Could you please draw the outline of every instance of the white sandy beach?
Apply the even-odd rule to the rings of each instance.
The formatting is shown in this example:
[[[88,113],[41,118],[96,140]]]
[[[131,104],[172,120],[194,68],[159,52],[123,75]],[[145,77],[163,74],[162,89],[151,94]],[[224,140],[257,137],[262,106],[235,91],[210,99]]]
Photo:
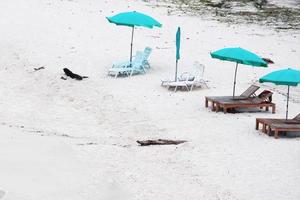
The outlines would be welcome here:
[[[216,113],[204,107],[204,96],[215,95],[231,95],[235,64],[210,58],[209,52],[225,47],[239,46],[250,50],[263,57],[271,58],[276,63],[266,68],[261,68],[241,65],[238,70],[237,93],[241,92],[268,72],[289,67],[300,69],[300,30],[277,31],[269,27],[264,27],[253,24],[226,24],[202,18],[187,16],[168,15],[167,8],[149,6],[152,2],[117,0],[106,1],[98,0],[0,0],[0,7],[0,139],[0,199],[9,200],[151,200],[300,200],[300,137],[275,139],[255,130],[255,117],[285,117],[286,88],[270,84],[256,84],[273,92],[273,101],[277,104],[276,115],[269,112],[250,112],[231,114]],[[147,45],[154,49],[149,59],[152,68],[144,75],[137,75],[130,78],[114,78],[107,76],[107,70],[114,61],[129,59],[131,29],[108,23],[105,17],[129,10],[135,10],[149,14],[163,24],[162,28],[136,28],[134,40],[134,51],[141,50]],[[174,77],[175,59],[175,33],[178,26],[182,29],[180,72],[191,70],[194,60],[206,65],[205,77],[208,81],[209,89],[197,89],[191,92],[179,91],[175,93],[160,86],[160,79]],[[156,146],[142,147],[137,145],[136,140],[153,139],[185,139],[189,142],[175,146]],[[291,118],[300,113],[300,87],[292,87],[289,114]],[[90,78],[79,81],[70,79],[62,80],[64,66]],[[45,69],[37,71],[33,70],[43,65]]]

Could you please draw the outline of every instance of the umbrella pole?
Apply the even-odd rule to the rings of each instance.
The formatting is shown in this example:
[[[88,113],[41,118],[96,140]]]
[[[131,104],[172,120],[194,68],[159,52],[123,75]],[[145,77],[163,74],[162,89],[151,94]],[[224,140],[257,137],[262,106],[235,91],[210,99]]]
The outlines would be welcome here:
[[[130,53],[130,68],[132,64],[132,57],[133,43],[134,29],[134,25],[132,28],[131,44]]]
[[[289,92],[290,86],[288,86],[287,100],[286,111],[286,121],[288,118],[288,113],[289,99]]]
[[[234,77],[234,81],[233,92],[233,100],[235,96],[235,90],[236,82],[236,78],[238,66],[238,63],[236,63],[235,73]]]
[[[175,82],[177,82],[177,72],[178,64],[178,60],[176,58],[176,62],[175,75]]]

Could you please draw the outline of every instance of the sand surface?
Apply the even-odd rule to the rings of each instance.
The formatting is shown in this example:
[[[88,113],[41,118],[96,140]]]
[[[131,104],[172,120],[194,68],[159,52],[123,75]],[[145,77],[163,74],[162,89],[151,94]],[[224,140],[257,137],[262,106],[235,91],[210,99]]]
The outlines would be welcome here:
[[[237,93],[241,92],[260,77],[274,70],[289,67],[299,69],[300,31],[277,31],[271,28],[254,25],[230,25],[188,16],[169,16],[166,8],[148,5],[154,2],[134,1],[68,0],[0,0],[0,96],[0,200],[117,200],[121,199],[140,200],[200,200],[300,200],[300,138],[285,137],[276,140],[255,130],[255,117],[285,117],[286,88],[270,84],[258,85],[274,92],[273,99],[277,106],[276,115],[269,112],[249,112],[234,114],[215,113],[204,107],[204,95],[230,95],[232,91],[234,64],[210,58],[209,52],[225,47],[238,46],[248,49],[264,57],[271,58],[276,63],[268,68],[257,68],[241,65],[238,71]],[[134,40],[134,50],[142,50],[147,45],[154,49],[149,59],[151,67],[147,74],[115,79],[107,76],[107,70],[114,61],[128,59],[131,33],[129,27],[121,27],[108,23],[105,17],[127,10],[136,10],[147,13],[162,23],[164,27],[152,29],[136,28]],[[198,89],[191,92],[171,92],[160,86],[160,79],[174,77],[175,57],[175,33],[178,26],[182,29],[181,58],[179,65],[179,72],[191,71],[194,60],[205,65],[205,77],[210,89]],[[176,146],[161,146],[141,147],[137,145],[136,140],[159,138],[187,140],[189,142]],[[291,89],[290,118],[300,112],[300,87]],[[81,81],[60,79],[66,66],[75,72],[90,77]],[[32,68],[42,67],[46,69],[36,71]]]

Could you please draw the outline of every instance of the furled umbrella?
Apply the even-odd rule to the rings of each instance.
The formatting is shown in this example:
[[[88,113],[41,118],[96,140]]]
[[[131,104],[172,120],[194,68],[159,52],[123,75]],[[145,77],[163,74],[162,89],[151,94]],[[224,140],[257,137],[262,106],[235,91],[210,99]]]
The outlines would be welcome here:
[[[287,87],[287,96],[286,115],[286,119],[288,119],[288,112],[289,100],[290,86],[298,86],[296,85],[300,84],[300,71],[295,69],[287,68],[289,69],[280,70],[272,72],[264,76],[259,79],[259,82],[263,83],[265,82],[269,82],[273,83],[277,85],[286,85]]]
[[[123,12],[118,14],[111,17],[107,17],[107,20],[111,23],[113,23],[117,25],[132,27],[131,43],[130,52],[130,64],[132,61],[132,52],[133,47],[134,27],[136,26],[140,26],[150,28],[152,29],[154,26],[159,27],[163,26],[157,21],[151,17],[145,14],[139,12],[133,11],[131,12]]]
[[[255,54],[249,51],[239,47],[235,48],[224,48],[211,53],[211,57],[213,58],[217,58],[217,59],[229,61],[234,62],[236,62],[235,73],[234,77],[233,94],[233,99],[235,96],[236,76],[237,74],[238,65],[241,64],[254,66],[259,67],[268,67],[267,62],[265,62],[262,58]]]
[[[177,73],[178,65],[178,61],[180,58],[180,43],[181,35],[181,31],[180,27],[177,28],[176,37],[176,61],[175,76],[175,83],[177,80]]]

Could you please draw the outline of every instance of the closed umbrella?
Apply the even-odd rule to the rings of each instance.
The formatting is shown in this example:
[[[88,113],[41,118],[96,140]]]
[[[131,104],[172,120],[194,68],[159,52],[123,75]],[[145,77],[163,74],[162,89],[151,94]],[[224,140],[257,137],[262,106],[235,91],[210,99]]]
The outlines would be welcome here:
[[[111,23],[113,23],[117,25],[126,26],[132,27],[131,43],[130,52],[130,62],[131,64],[132,58],[133,40],[134,34],[134,27],[136,26],[140,26],[150,28],[152,29],[154,26],[159,27],[163,26],[157,21],[151,17],[145,14],[139,12],[133,11],[131,12],[123,12],[118,14],[111,17],[107,17],[107,20]]]
[[[176,62],[175,77],[175,81],[177,81],[177,73],[178,65],[178,61],[180,58],[180,43],[181,35],[181,31],[180,27],[177,28],[176,37]]]
[[[229,61],[234,62],[236,62],[236,65],[234,78],[233,95],[233,99],[235,95],[236,77],[237,73],[238,65],[239,64],[249,65],[259,67],[267,67],[267,64],[262,58],[255,54],[249,51],[239,47],[237,48],[224,48],[211,53],[211,57],[213,58],[217,58],[217,59]]]
[[[296,85],[300,84],[300,71],[295,69],[287,68],[289,69],[280,70],[272,72],[264,76],[259,79],[259,82],[263,83],[265,82],[269,82],[273,83],[277,85],[286,85],[287,87],[287,96],[286,115],[286,119],[288,119],[288,112],[289,100],[290,86],[298,86]]]

